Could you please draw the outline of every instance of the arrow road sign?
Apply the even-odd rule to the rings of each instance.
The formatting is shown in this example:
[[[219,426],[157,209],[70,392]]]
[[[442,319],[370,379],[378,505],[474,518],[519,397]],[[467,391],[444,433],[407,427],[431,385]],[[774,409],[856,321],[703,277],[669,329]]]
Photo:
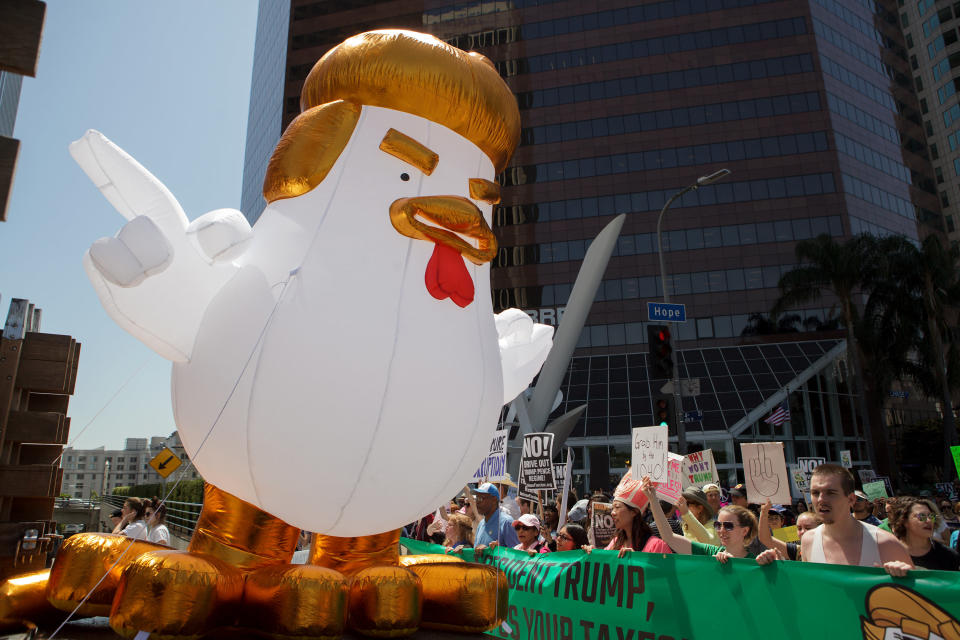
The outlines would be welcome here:
[[[652,322],[657,321],[665,321],[682,323],[686,322],[686,318],[685,305],[679,304],[660,302],[647,302],[648,316],[648,320]]]
[[[148,463],[161,477],[166,478],[181,466],[182,462],[170,448],[165,448]]]

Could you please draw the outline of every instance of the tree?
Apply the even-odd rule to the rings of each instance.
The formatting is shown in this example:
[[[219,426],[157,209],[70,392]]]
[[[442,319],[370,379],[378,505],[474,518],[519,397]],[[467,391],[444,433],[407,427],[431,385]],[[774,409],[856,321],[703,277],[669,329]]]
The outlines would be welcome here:
[[[950,447],[957,444],[957,429],[953,409],[952,389],[957,388],[960,375],[957,350],[952,342],[945,347],[944,336],[949,334],[949,326],[953,311],[960,303],[960,277],[957,267],[960,251],[956,246],[945,246],[939,236],[931,234],[925,238],[919,247],[904,238],[895,236],[883,239],[880,244],[889,269],[882,279],[891,290],[889,315],[904,316],[917,327],[914,347],[917,361],[910,375],[929,397],[940,397],[942,404],[942,431],[944,455],[944,472],[951,475],[953,466]]]
[[[847,334],[848,355],[853,366],[859,412],[862,418],[869,459],[877,467],[877,451],[883,452],[886,457],[885,437],[877,433],[882,447],[877,447],[866,399],[862,361],[855,330],[859,316],[856,301],[861,298],[874,286],[879,270],[877,266],[878,247],[875,238],[867,235],[856,236],[841,245],[828,235],[823,234],[815,238],[797,242],[795,253],[800,266],[784,274],[778,282],[781,294],[771,313],[776,317],[788,309],[819,300],[827,293],[832,294],[840,305],[842,322]],[[885,463],[878,468],[889,468]]]

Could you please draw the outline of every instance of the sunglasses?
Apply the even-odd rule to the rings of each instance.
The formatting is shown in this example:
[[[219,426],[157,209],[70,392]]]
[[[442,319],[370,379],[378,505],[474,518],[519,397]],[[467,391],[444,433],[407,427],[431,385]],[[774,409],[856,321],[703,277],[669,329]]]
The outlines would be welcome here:
[[[738,525],[734,523],[730,522],[723,522],[715,521],[714,526],[715,530],[719,531],[722,529],[728,531],[733,531]]]
[[[515,525],[514,529],[519,530],[523,529],[524,530],[536,531],[539,529],[536,527],[531,527],[520,525]]]
[[[921,513],[919,514],[912,514],[912,517],[921,522],[928,522],[926,521],[935,522],[939,517],[935,514],[931,513],[925,514]]]

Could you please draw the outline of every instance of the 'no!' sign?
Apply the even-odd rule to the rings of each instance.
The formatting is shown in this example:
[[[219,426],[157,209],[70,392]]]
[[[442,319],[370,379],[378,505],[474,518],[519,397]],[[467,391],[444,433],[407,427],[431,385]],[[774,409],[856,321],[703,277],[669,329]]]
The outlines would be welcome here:
[[[520,469],[519,487],[521,492],[534,492],[540,490],[556,490],[557,486],[555,481],[552,462],[552,452],[554,433],[533,433],[524,436]]]

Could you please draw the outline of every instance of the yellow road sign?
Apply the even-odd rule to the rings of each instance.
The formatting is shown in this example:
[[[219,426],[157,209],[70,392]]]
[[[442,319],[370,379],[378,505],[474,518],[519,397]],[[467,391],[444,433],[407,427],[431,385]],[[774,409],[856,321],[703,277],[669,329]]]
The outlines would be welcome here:
[[[161,452],[152,459],[149,464],[161,477],[166,478],[181,466],[182,462],[172,450],[168,448],[164,448]]]

